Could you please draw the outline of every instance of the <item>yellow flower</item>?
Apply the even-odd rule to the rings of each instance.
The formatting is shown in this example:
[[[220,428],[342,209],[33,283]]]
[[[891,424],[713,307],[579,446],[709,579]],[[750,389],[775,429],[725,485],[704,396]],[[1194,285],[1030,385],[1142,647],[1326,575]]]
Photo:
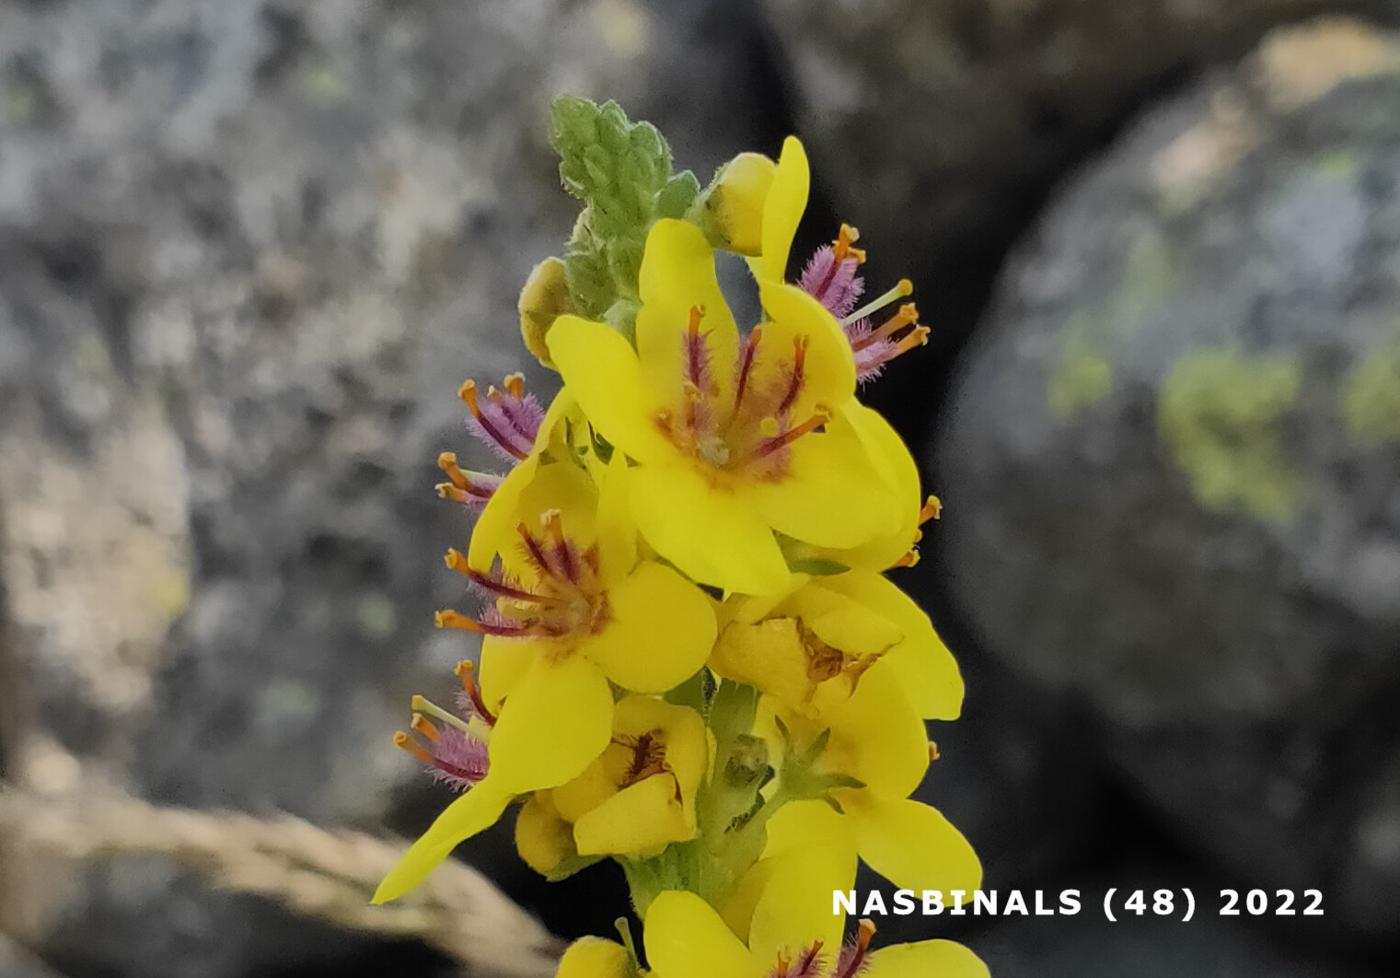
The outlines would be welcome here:
[[[820,714],[823,704],[847,699],[864,672],[877,661],[887,662],[897,675],[900,686],[921,719],[954,720],[960,715],[964,686],[956,661],[919,605],[883,575],[863,570],[852,570],[841,574],[811,578],[794,575],[795,589],[765,598],[731,597],[722,608],[724,626],[709,663],[718,674],[755,687],[780,701],[789,709]]]
[[[880,296],[857,307],[864,291],[864,281],[857,271],[867,258],[864,250],[853,246],[860,236],[857,229],[844,223],[830,245],[818,249],[805,265],[797,281],[803,291],[814,298],[840,322],[860,381],[875,380],[892,360],[927,343],[931,330],[920,323],[917,307],[912,303],[901,304],[894,315],[877,326],[870,318],[875,313],[913,294],[912,282],[904,278]],[[793,240],[809,198],[810,172],[804,148],[798,138],[787,137],[762,202],[760,253],[748,260],[752,272],[759,281],[785,281]]]
[[[955,718],[960,708],[963,687],[955,665],[915,605],[879,576],[853,573],[809,584],[777,603],[773,611],[750,624],[734,620],[724,628],[710,663],[719,674],[756,686],[761,692],[757,729],[777,751],[801,751],[822,743],[809,774],[833,780],[827,795],[841,808],[839,813],[821,800],[790,802],[768,822],[768,855],[795,846],[817,845],[854,861],[857,856],[896,885],[913,889],[975,889],[981,878],[980,862],[963,836],[936,809],[908,798],[927,773],[930,750],[921,716]],[[753,605],[743,611],[765,615]],[[859,782],[859,787],[842,785],[842,780]]]
[[[528,864],[549,877],[577,856],[617,855],[643,857],[657,854],[670,843],[687,841],[696,835],[695,797],[709,764],[709,747],[703,718],[695,710],[649,696],[631,695],[619,700],[614,710],[612,739],[604,751],[580,776],[554,790],[537,792],[521,811],[516,833],[517,847]]]
[[[628,690],[661,693],[697,672],[713,644],[716,628],[711,599],[671,568],[638,557],[635,531],[619,505],[628,475],[624,459],[616,455],[598,491],[567,445],[556,436],[513,470],[490,500],[473,537],[473,553],[479,537],[493,542],[484,566],[452,550],[446,562],[497,600],[479,619],[448,610],[438,613],[438,625],[483,633],[481,677],[483,707],[495,716],[489,739],[489,774],[447,808],[381,884],[375,902],[391,900],[419,884],[459,843],[492,825],[513,797],[571,781],[607,749],[613,730],[614,702],[610,681]],[[515,546],[507,545],[504,525],[515,522]]]
[[[868,920],[861,921],[853,943],[841,945],[845,917],[830,912],[831,887],[812,893],[809,881],[799,877],[772,882],[755,910],[746,941],[740,939],[711,906],[691,892],[665,891],[652,902],[645,921],[645,946],[653,977],[665,978],[825,978],[988,978],[988,969],[969,949],[952,941],[935,940],[871,949],[875,926]]]
[[[896,531],[904,516],[850,414],[856,413],[854,367],[839,326],[821,305],[796,287],[773,281],[760,283],[760,297],[768,318],[742,340],[717,282],[713,252],[696,226],[663,219],[649,233],[640,275],[641,308],[636,323],[636,349],[607,325],[565,315],[557,319],[547,338],[551,357],[588,419],[609,442],[637,463],[631,474],[631,511],[643,536],[661,556],[698,581],[745,593],[767,593],[785,588],[790,572],[773,531],[819,547],[855,548]]]

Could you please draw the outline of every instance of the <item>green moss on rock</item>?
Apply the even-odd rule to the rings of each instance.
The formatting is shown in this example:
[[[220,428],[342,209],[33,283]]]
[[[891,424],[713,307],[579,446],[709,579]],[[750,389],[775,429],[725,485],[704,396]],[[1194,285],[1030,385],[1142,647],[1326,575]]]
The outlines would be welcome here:
[[[1049,405],[1054,415],[1061,420],[1071,420],[1101,401],[1111,393],[1113,380],[1111,364],[1103,354],[1092,347],[1080,334],[1066,344],[1061,359],[1050,381],[1049,392]]]
[[[1278,422],[1296,401],[1302,383],[1302,368],[1296,361],[1281,357],[1248,357],[1234,350],[1204,350],[1184,357],[1172,369],[1159,395],[1158,430],[1176,462],[1188,479],[1196,499],[1205,508],[1219,512],[1242,512],[1269,522],[1289,522],[1296,514],[1304,491],[1301,481],[1286,465]]]
[[[1342,386],[1342,407],[1351,443],[1362,448],[1371,448],[1400,443],[1400,340],[1387,348],[1374,352],[1360,360],[1347,376]]]

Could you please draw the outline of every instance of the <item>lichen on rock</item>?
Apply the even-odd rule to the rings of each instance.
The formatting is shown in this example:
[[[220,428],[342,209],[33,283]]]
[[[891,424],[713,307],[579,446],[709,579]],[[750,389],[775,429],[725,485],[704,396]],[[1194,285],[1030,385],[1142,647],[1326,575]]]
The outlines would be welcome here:
[[[1231,350],[1203,350],[1192,353],[1173,366],[1161,390],[1158,403],[1158,431],[1176,463],[1187,478],[1197,500],[1208,510],[1245,512],[1265,521],[1288,521],[1296,516],[1304,491],[1300,478],[1288,468],[1280,423],[1297,399],[1303,376],[1300,363],[1282,357],[1250,357]]]

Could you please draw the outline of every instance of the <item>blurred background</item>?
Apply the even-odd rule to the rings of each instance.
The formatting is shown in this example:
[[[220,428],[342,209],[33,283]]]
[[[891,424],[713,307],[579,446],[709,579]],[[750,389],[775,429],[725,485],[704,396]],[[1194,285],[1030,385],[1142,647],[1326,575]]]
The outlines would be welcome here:
[[[430,612],[459,596],[438,555],[469,532],[458,510],[433,496],[438,451],[469,452],[456,385],[523,366],[540,392],[553,388],[518,345],[514,298],[531,265],[561,248],[573,218],[545,138],[555,93],[610,97],[657,124],[702,182],[728,156],[800,133],[814,158],[814,201],[802,234],[815,247],[844,219],[862,228],[872,286],[911,276],[934,341],[868,391],[901,428],[947,508],[906,577],[961,660],[970,686],[964,721],[933,731],[943,753],[922,793],[967,832],[997,889],[1191,886],[1207,905],[1192,924],[1074,918],[882,922],[885,936],[959,936],[1001,976],[1392,976],[1400,939],[1400,182],[1400,8],[1394,0],[329,0],[0,0],[0,778],[0,976],[60,978],[547,974],[555,937],[608,932],[625,893],[620,875],[602,866],[556,886],[530,878],[502,826],[461,853],[506,893],[459,866],[410,907],[370,912],[367,888],[446,800],[389,741],[414,691],[445,697],[466,639],[433,631]],[[1222,887],[1323,889],[1324,918],[1216,918]]]

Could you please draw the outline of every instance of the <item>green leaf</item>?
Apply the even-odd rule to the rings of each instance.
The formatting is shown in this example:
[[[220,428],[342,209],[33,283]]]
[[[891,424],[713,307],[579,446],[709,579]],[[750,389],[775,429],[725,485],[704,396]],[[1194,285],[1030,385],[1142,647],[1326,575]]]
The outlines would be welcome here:
[[[682,218],[693,203],[700,191],[699,181],[691,171],[687,170],[672,177],[658,194],[655,203],[655,210],[657,218]]]
[[[647,122],[632,122],[615,102],[596,103],[571,96],[557,98],[551,116],[551,142],[560,157],[560,177],[565,190],[583,202],[585,212],[576,226],[566,254],[566,280],[574,306],[586,317],[605,318],[612,326],[630,337],[635,318],[639,272],[647,232],[658,217],[683,215],[698,192],[698,183],[689,172],[672,177],[670,149],[662,135]]]

